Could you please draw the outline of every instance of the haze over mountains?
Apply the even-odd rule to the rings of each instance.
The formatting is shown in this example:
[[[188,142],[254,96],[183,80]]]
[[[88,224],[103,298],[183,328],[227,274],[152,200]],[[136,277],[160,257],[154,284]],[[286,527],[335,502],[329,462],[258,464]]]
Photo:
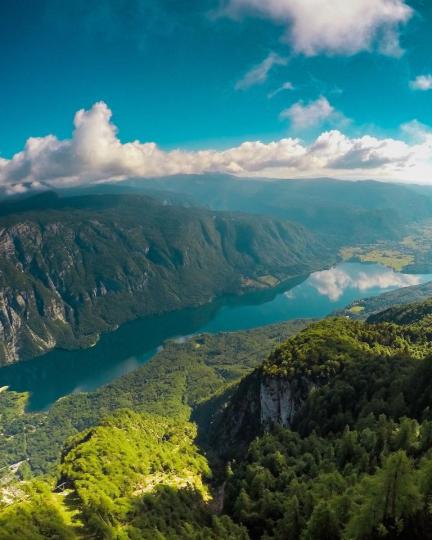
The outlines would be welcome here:
[[[337,243],[349,239],[353,242],[377,240],[381,237],[395,237],[403,232],[397,228],[410,222],[423,219],[430,216],[432,207],[432,190],[418,191],[416,187],[367,181],[354,182],[326,179],[308,180],[262,181],[254,179],[250,180],[223,175],[200,175],[196,176],[177,176],[164,179],[129,181],[125,185],[130,185],[137,189],[152,189],[188,195],[199,204],[215,209],[251,212],[296,221],[319,233],[331,234]]]
[[[185,206],[191,205],[202,206],[215,210],[234,211],[265,215],[298,222],[319,233],[330,234],[336,243],[353,242],[369,242],[384,238],[396,238],[403,234],[405,225],[430,217],[432,210],[432,188],[421,186],[370,181],[347,181],[322,178],[305,180],[250,179],[220,174],[204,174],[200,175],[180,175],[157,178],[133,178],[119,182],[103,183],[80,187],[56,190],[61,195],[115,193],[140,193]],[[51,189],[46,185],[45,190]]]
[[[112,538],[210,539],[377,540],[384,534],[393,540],[425,539],[431,530],[430,493],[431,286],[428,282],[356,302],[321,322],[299,320],[241,333],[195,336],[167,342],[147,364],[93,392],[75,392],[54,403],[48,411],[27,412],[28,395],[2,388],[0,392],[0,540],[24,540]],[[315,281],[338,269],[326,270],[342,259],[389,263],[393,283],[412,283],[417,277],[397,274],[393,268],[432,268],[428,245],[432,215],[432,190],[415,186],[322,179],[303,181],[246,180],[224,175],[198,175],[124,181],[7,197],[0,204],[0,329],[1,333],[0,380],[5,365],[31,359],[57,347],[69,349],[94,346],[102,332],[111,332],[127,320],[207,304],[217,298],[274,288],[295,277],[298,281],[316,270]]]
[[[328,180],[275,182],[239,179],[222,175],[139,180],[59,191],[62,198],[57,199],[48,193],[32,198],[7,198],[0,207],[4,222],[3,239],[4,275],[10,276],[4,295],[3,334],[7,345],[2,357],[4,362],[49,349],[56,344],[91,343],[100,330],[107,329],[134,316],[155,313],[207,301],[216,295],[239,290],[241,280],[261,276],[270,275],[279,280],[322,268],[337,257],[337,246],[402,238],[410,224],[420,222],[432,213],[432,191],[419,191],[412,187],[371,182],[347,182]],[[246,212],[267,217],[232,216],[223,226],[209,211],[194,209],[200,206],[219,211]],[[136,294],[139,288],[145,307],[134,307],[142,301],[136,297],[129,307],[119,298],[123,294]],[[290,225],[280,225],[269,219],[288,219],[302,224],[317,236]],[[29,282],[19,292],[13,284],[17,278]],[[114,315],[100,314],[113,310],[110,303],[111,294],[115,300]],[[154,273],[163,275],[162,282],[151,282]],[[77,306],[85,306],[86,316],[76,314]],[[154,199],[134,198],[134,194],[148,194]],[[185,283],[175,285],[183,271]],[[191,228],[191,222],[204,219],[206,224],[198,223]],[[57,323],[48,321],[55,311]],[[77,264],[82,259],[82,276]],[[30,291],[29,272],[34,283]],[[12,267],[19,268],[19,273],[11,272]],[[74,260],[73,267],[66,260]]]
[[[290,278],[322,269],[339,258],[338,250],[341,246],[401,240],[412,225],[421,223],[432,214],[432,191],[409,186],[369,182],[345,182],[336,180],[282,181],[248,180],[224,175],[171,176],[160,179],[133,179],[119,183],[49,192],[34,196],[8,197],[0,204],[1,226],[1,267],[3,284],[1,316],[3,340],[1,362],[6,363],[40,354],[56,346],[67,347],[85,346],[93,343],[99,334],[137,316],[150,315],[201,304],[221,295],[270,286]]]

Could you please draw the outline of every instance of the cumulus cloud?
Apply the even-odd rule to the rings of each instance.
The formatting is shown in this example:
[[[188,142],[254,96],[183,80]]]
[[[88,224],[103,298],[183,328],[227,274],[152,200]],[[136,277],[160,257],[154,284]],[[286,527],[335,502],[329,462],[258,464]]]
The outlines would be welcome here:
[[[402,52],[399,42],[399,32],[401,25],[406,24],[413,15],[413,11],[404,0],[323,0],[229,0],[224,11],[229,16],[238,17],[246,13],[268,18],[285,27],[285,40],[291,43],[296,51],[307,56],[312,56],[322,53],[350,55],[366,50],[377,50],[383,54],[398,57]]]
[[[338,301],[347,289],[355,289],[364,292],[373,289],[379,289],[384,290],[419,284],[423,280],[420,276],[405,274],[398,274],[392,270],[386,269],[367,272],[354,269],[334,268],[314,273],[308,279],[310,285],[318,291],[321,295],[326,296],[332,301]]]
[[[302,101],[297,102],[290,107],[282,111],[280,115],[280,119],[288,119],[291,123],[293,128],[297,130],[307,129],[313,127],[331,119],[338,120],[342,117],[329,102],[326,97],[321,97],[306,104]]]
[[[401,132],[412,142],[426,142],[431,139],[432,133],[432,128],[417,120],[413,120],[401,125],[400,128]]]
[[[208,149],[196,151],[180,150],[164,151],[156,143],[136,141],[121,143],[111,117],[112,113],[105,103],[99,102],[88,110],[80,110],[75,114],[73,138],[61,141],[53,135],[29,138],[23,150],[9,159],[0,158],[0,185],[9,192],[31,189],[40,185],[64,186],[102,181],[113,181],[131,177],[153,177],[177,174],[197,174],[209,172],[231,173],[240,176],[264,176],[278,178],[296,178],[329,176],[341,178],[362,179],[400,180],[432,183],[432,132],[417,122],[405,125],[405,132],[417,130],[415,139],[411,143],[398,139],[373,137],[369,135],[353,138],[336,129],[323,132],[308,145],[298,138],[289,137],[265,143],[261,141],[246,141],[239,145],[223,150]]]
[[[411,89],[416,90],[425,91],[432,90],[432,75],[428,74],[429,75],[421,75],[417,76],[414,80],[410,82],[410,85]]]
[[[282,57],[272,51],[261,63],[254,67],[244,75],[244,77],[236,83],[235,88],[238,90],[245,90],[253,86],[264,83],[267,79],[270,72],[274,66],[281,65],[286,65],[288,61],[287,58]]]

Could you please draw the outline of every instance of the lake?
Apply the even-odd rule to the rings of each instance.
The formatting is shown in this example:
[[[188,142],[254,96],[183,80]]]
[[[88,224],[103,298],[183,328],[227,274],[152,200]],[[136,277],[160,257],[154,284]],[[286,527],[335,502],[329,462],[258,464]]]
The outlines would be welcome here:
[[[43,356],[0,369],[0,386],[8,385],[11,390],[30,392],[29,410],[44,410],[59,398],[74,392],[93,390],[135,369],[150,359],[163,344],[166,339],[187,337],[193,333],[231,331],[247,329],[298,318],[321,318],[357,299],[373,296],[391,290],[432,280],[432,274],[424,275],[401,274],[377,264],[343,263],[330,269],[314,273],[307,277],[294,280],[276,289],[257,292],[238,297],[225,297],[199,308],[187,309],[161,316],[144,318],[125,324],[114,332],[103,335],[97,344],[89,349],[73,351],[55,350]]]

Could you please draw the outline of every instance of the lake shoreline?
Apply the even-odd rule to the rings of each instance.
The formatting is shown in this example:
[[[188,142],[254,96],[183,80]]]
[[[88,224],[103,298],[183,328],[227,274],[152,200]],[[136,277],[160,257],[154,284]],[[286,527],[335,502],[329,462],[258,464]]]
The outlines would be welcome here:
[[[224,296],[197,308],[190,308],[153,317],[146,317],[127,322],[113,332],[104,333],[94,347],[76,350],[55,350],[41,356],[0,369],[0,386],[7,385],[12,390],[30,393],[28,411],[44,410],[58,399],[71,393],[92,391],[136,369],[151,359],[165,342],[174,339],[199,334],[241,331],[299,319],[318,319],[323,318],[361,298],[409,285],[413,278],[374,264],[342,263],[328,269],[288,280],[273,288],[237,295]],[[426,281],[426,276],[418,276],[415,280]]]

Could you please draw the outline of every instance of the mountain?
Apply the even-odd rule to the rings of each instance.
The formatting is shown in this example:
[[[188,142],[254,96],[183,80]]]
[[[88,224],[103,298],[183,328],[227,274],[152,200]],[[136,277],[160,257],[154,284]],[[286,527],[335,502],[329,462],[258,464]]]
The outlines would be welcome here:
[[[431,304],[421,304],[421,310],[414,311],[416,304],[399,308],[405,313],[416,313],[410,318],[411,327],[378,326],[342,318],[329,318],[311,325],[305,330],[279,347],[263,362],[262,366],[241,381],[237,390],[221,408],[212,421],[214,425],[209,435],[209,447],[218,447],[220,452],[228,451],[227,457],[232,457],[234,448],[242,452],[263,429],[276,425],[297,429],[304,433],[302,416],[310,405],[315,404],[320,387],[327,387],[329,382],[338,377],[353,362],[363,362],[369,358],[375,361],[379,357],[398,357],[403,352],[423,356],[432,350],[430,343],[430,333],[427,327],[429,320],[427,307]],[[314,412],[313,429],[321,430],[319,416],[324,413],[322,420],[338,429],[345,427],[348,417],[338,418],[334,409],[323,413],[317,408]],[[399,322],[400,316],[393,319],[385,313],[369,319],[370,323],[379,322]],[[349,406],[355,405],[347,402]]]
[[[432,311],[430,301],[389,310],[367,323],[342,319],[329,319],[313,324],[277,348],[260,367],[244,379],[215,413],[207,445],[227,459],[234,459],[225,487],[225,511],[234,522],[247,527],[250,538],[341,539],[375,540],[383,536],[394,539],[416,539],[431,538],[432,515],[428,502],[431,491],[430,474],[432,359],[430,323]]]
[[[134,190],[141,193],[149,189],[163,197],[163,193],[178,197],[182,196],[195,201],[197,205],[204,206],[217,210],[239,211],[264,215],[296,221],[314,231],[326,234],[338,245],[346,244],[369,243],[384,239],[389,240],[401,238],[408,224],[432,217],[432,189],[420,189],[415,186],[369,181],[345,181],[328,179],[302,180],[280,180],[239,178],[220,174],[207,174],[205,175],[182,175],[164,178],[150,179],[131,179],[114,186],[92,187],[91,189],[111,189]]]
[[[432,318],[432,297],[427,300],[407,305],[397,305],[375,314],[370,315],[367,320],[370,323],[376,323],[393,322],[402,325],[407,325],[417,321],[422,320],[426,325]],[[429,339],[431,335],[428,328],[425,328],[425,334]]]
[[[304,275],[329,263],[331,259],[322,242],[302,227],[276,219],[175,206],[145,196],[129,195],[92,195],[60,198],[50,192],[33,198],[6,201],[0,207],[0,365],[38,355],[55,347],[70,348],[93,345],[101,332],[111,330],[126,321],[141,316],[161,313],[209,302],[217,296],[268,287],[294,276]]]
[[[58,402],[51,412],[29,415],[23,411],[24,396],[4,390],[0,394],[3,455],[9,447],[9,466],[2,473],[0,512],[0,539],[9,540],[25,531],[24,539],[63,538],[144,538],[212,539],[377,540],[384,537],[394,540],[427,540],[431,538],[432,448],[432,347],[430,338],[431,302],[399,309],[395,316],[382,315],[386,322],[373,323],[336,318],[290,328],[284,325],[231,335],[195,336],[187,343],[172,343],[153,362],[96,393],[75,395]],[[39,452],[39,463],[44,463],[42,449],[51,450],[46,434],[74,429],[49,469],[51,475],[32,479],[30,468]],[[38,451],[27,462],[25,456],[31,448]],[[205,436],[197,435],[194,417]]]

